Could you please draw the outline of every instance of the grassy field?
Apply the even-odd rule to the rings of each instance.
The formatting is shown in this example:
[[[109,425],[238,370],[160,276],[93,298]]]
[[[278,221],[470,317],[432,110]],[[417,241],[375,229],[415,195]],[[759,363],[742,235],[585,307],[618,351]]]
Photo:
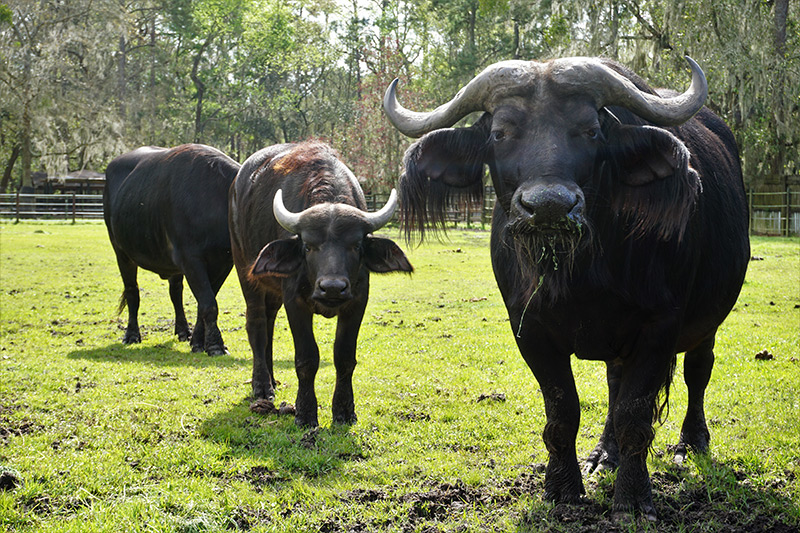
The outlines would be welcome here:
[[[686,401],[679,361],[668,421],[657,429],[650,465],[660,523],[612,522],[613,474],[585,479],[590,504],[578,506],[553,505],[541,500],[546,453],[540,437],[544,422],[543,403],[535,381],[517,352],[489,262],[487,233],[461,230],[450,233],[450,241],[407,250],[416,274],[373,276],[371,297],[361,332],[354,386],[359,422],[351,428],[331,426],[330,406],[334,372],[331,353],[335,322],[318,317],[314,323],[323,358],[317,378],[321,428],[310,431],[295,427],[290,417],[256,415],[249,410],[251,358],[244,328],[244,303],[234,274],[219,295],[220,326],[231,355],[215,358],[193,353],[172,334],[172,314],[165,281],[140,270],[142,345],[122,346],[124,320],[115,314],[122,287],[103,223],[29,223],[0,225],[0,531],[178,531],[468,532],[475,531],[799,531],[800,519],[800,240],[753,239],[753,256],[742,295],[717,337],[717,361],[706,403],[713,445],[709,457],[693,457],[683,469],[672,464],[669,446],[676,443]],[[583,411],[577,451],[584,458],[597,442],[607,406],[603,364],[573,360]],[[290,333],[282,311],[276,330],[276,378],[281,382],[277,400],[293,402],[296,390]],[[192,321],[197,309],[187,287],[187,313]],[[764,349],[775,357],[757,361]]]

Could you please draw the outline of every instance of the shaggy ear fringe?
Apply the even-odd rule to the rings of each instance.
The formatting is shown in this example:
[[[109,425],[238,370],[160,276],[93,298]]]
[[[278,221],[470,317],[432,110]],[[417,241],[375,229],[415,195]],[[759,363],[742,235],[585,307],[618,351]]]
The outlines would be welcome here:
[[[691,154],[684,144],[675,138],[672,154],[675,162],[675,172],[670,176],[639,186],[626,185],[619,179],[613,180],[617,189],[613,197],[612,208],[626,219],[631,226],[631,236],[638,237],[654,233],[662,242],[677,238],[678,242],[682,239],[690,218],[694,210],[698,195],[702,192],[702,184],[698,174],[689,164]],[[619,163],[610,165],[613,173],[624,172]]]
[[[411,243],[415,234],[419,234],[419,242],[424,241],[426,232],[446,232],[448,206],[456,200],[482,201],[484,193],[483,182],[485,160],[488,146],[485,133],[480,126],[484,121],[470,128],[437,130],[426,135],[410,147],[404,157],[405,171],[398,182],[401,210],[401,223],[407,242]]]

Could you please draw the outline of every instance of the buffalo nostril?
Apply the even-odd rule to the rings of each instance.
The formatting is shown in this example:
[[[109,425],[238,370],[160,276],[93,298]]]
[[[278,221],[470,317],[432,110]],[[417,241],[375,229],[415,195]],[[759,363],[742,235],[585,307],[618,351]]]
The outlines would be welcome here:
[[[346,294],[349,288],[349,283],[343,279],[325,279],[319,281],[318,285],[320,292],[327,298],[340,298]]]
[[[520,198],[520,204],[531,217],[530,222],[536,225],[552,225],[561,223],[577,214],[581,209],[581,198],[577,193],[562,185],[550,185],[548,186],[537,186],[522,194]]]

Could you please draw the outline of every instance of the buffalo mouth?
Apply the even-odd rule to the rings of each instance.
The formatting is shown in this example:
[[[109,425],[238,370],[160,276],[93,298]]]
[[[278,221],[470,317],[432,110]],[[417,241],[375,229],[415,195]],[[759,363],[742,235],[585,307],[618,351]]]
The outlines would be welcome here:
[[[509,234],[516,239],[528,240],[532,239],[545,238],[549,243],[554,244],[559,241],[565,241],[571,243],[574,241],[579,240],[582,235],[584,225],[578,217],[569,216],[558,221],[537,222],[535,216],[530,214],[519,216],[509,224]]]
[[[514,249],[520,268],[530,276],[537,278],[547,272],[561,271],[563,273],[571,272],[575,261],[580,252],[590,239],[586,238],[588,226],[580,221],[579,217],[567,217],[558,221],[550,221],[546,223],[536,223],[534,215],[521,215],[509,224],[508,233],[512,237]]]
[[[314,310],[316,314],[319,314],[327,318],[331,318],[337,314],[340,308],[352,300],[352,297],[332,298],[321,295],[313,295],[312,299],[314,303]]]

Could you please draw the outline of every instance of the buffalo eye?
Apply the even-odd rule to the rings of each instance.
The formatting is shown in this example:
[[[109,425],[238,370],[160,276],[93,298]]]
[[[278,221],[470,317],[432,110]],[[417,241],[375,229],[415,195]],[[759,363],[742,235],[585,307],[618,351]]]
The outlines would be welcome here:
[[[496,142],[500,141],[504,139],[506,135],[504,131],[500,130],[495,130],[491,132],[490,136],[490,140],[494,142]]]
[[[303,244],[303,249],[304,253],[309,253],[316,250],[316,247],[310,245],[306,243]]]
[[[590,127],[584,133],[587,138],[591,140],[602,140],[602,133],[599,127]]]

